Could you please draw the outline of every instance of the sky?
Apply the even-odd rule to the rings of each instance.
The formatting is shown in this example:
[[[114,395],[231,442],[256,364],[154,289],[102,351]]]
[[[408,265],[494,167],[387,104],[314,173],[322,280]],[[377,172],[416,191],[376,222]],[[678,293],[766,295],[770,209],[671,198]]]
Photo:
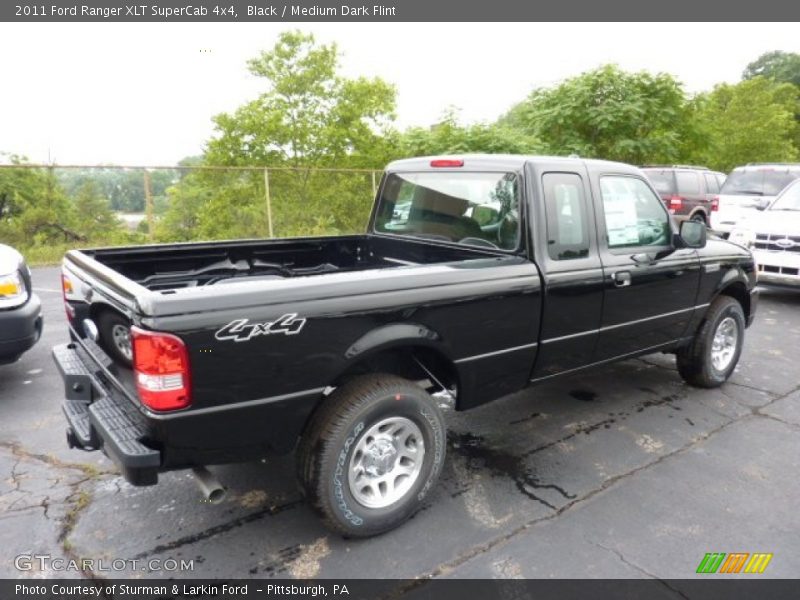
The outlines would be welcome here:
[[[629,71],[670,72],[692,93],[711,89],[715,83],[739,81],[744,66],[771,49],[800,53],[796,23],[687,24],[523,23],[329,23],[325,24],[257,23],[1,23],[0,30],[0,151],[24,155],[34,162],[66,164],[173,165],[183,157],[199,154],[213,133],[212,115],[234,110],[263,91],[265,82],[247,73],[246,60],[273,46],[281,30],[296,29],[314,33],[320,43],[337,42],[341,52],[341,73],[347,76],[378,76],[397,86],[397,127],[430,126],[451,106],[459,107],[463,122],[493,121],[536,87],[547,86],[609,62]]]

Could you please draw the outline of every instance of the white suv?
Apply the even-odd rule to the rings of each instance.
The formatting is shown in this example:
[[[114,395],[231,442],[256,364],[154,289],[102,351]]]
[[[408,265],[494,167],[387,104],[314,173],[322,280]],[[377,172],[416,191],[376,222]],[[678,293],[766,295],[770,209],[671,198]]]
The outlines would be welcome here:
[[[770,284],[800,286],[800,180],[796,180],[782,191],[767,209],[748,219],[746,226],[741,223],[730,233],[730,241],[737,243],[751,249],[757,264],[759,282]]]
[[[738,226],[749,227],[747,222],[772,202],[779,193],[789,184],[800,177],[800,164],[755,164],[735,168],[728,176],[720,191],[717,209],[711,212],[710,228],[715,232],[727,235]]]

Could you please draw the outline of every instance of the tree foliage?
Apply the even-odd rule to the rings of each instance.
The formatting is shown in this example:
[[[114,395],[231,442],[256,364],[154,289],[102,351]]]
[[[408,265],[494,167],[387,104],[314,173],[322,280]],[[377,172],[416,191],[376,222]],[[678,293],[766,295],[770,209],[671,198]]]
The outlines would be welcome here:
[[[54,168],[32,168],[26,165],[26,158],[12,155],[8,159],[9,166],[0,169],[0,242],[26,248],[90,242],[113,244],[129,242],[135,239],[127,235],[110,209],[108,198],[103,196],[95,182],[87,180],[78,188],[69,193],[62,184],[59,172]]]
[[[311,169],[331,167],[381,168],[390,155],[396,93],[393,86],[378,78],[345,78],[338,73],[339,52],[336,45],[317,44],[313,35],[287,31],[280,35],[274,47],[248,62],[250,73],[264,80],[265,92],[232,113],[214,116],[215,135],[208,143],[203,159],[204,164],[218,166],[279,167],[287,170],[270,172],[269,188],[272,202],[274,230],[280,235],[349,232],[363,228],[371,198],[372,189],[366,174],[344,177],[315,175]],[[176,227],[173,234],[164,226],[161,234],[180,239],[197,235],[206,238],[263,236],[267,233],[266,193],[263,170],[225,172],[199,170],[188,175],[169,191],[171,202],[163,223]]]
[[[459,153],[530,154],[540,152],[544,146],[534,138],[523,131],[503,124],[485,124],[463,125],[459,124],[457,110],[448,109],[440,122],[429,128],[415,127],[407,129],[400,137],[398,147],[400,151],[397,157],[404,157]]]
[[[688,139],[694,134],[687,128],[692,122],[689,116],[689,107],[681,84],[668,74],[628,73],[613,65],[607,65],[564,81],[556,87],[535,89],[528,98],[513,108],[502,122],[512,127],[516,127],[537,138],[545,145],[547,152],[561,155],[576,154],[640,164],[647,161],[666,162],[678,160]]]
[[[763,54],[756,60],[748,64],[741,77],[745,80],[752,79],[758,77],[764,77],[778,82],[789,83],[800,86],[800,54],[780,51],[772,51]]]
[[[799,99],[798,88],[790,84],[773,82],[762,77],[757,77],[734,84],[718,84],[713,91],[698,98],[698,120],[708,139],[708,145],[694,154],[697,161],[726,172],[736,166],[754,162],[790,162],[798,159],[798,149],[795,143],[799,135],[795,112]]]

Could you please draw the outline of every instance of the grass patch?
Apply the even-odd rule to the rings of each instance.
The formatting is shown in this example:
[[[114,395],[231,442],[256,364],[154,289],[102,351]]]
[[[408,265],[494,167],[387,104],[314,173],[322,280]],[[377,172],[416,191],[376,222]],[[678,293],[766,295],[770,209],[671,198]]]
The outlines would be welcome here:
[[[47,246],[17,247],[18,251],[24,256],[28,265],[32,267],[58,265],[67,251],[79,246],[63,245],[55,245]]]

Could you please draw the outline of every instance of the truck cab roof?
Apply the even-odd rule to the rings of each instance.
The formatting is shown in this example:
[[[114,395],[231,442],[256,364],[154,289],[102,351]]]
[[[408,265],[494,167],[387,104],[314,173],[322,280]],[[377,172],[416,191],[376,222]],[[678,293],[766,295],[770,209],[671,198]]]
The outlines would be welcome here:
[[[566,168],[575,168],[580,165],[593,170],[611,170],[615,172],[624,172],[639,173],[638,169],[631,165],[618,162],[587,158],[539,155],[483,154],[452,154],[402,159],[391,162],[387,167],[386,171],[409,171],[428,170],[434,168],[462,168],[472,170],[519,170],[529,163],[545,163],[549,165],[562,165]],[[447,162],[452,161],[460,161],[464,164],[438,167],[433,165],[435,161]]]

